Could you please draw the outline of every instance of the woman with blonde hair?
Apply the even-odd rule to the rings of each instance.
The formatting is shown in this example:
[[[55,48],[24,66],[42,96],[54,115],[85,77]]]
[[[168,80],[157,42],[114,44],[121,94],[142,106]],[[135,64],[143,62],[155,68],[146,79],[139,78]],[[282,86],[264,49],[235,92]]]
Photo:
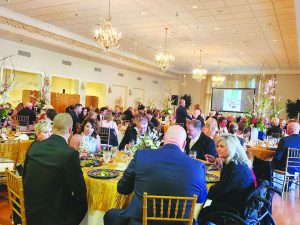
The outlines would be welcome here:
[[[223,165],[220,177],[220,181],[210,188],[207,199],[213,200],[211,206],[215,206],[219,204],[224,204],[229,206],[237,210],[239,210],[246,197],[255,187],[255,181],[254,176],[252,170],[252,162],[248,158],[245,152],[238,139],[235,135],[231,134],[223,134],[218,136],[215,142],[217,147],[216,148],[219,158],[223,160]],[[206,214],[208,210],[213,210],[213,207],[209,207],[202,209],[197,220],[200,225],[201,219]]]
[[[279,118],[273,117],[271,120],[271,125],[268,129],[267,131],[267,135],[271,135],[275,134],[279,136],[281,136],[282,132],[282,131],[279,126]]]
[[[48,138],[52,135],[52,127],[51,120],[47,119],[42,119],[35,123],[34,128],[35,133],[37,137],[37,141],[42,141]]]

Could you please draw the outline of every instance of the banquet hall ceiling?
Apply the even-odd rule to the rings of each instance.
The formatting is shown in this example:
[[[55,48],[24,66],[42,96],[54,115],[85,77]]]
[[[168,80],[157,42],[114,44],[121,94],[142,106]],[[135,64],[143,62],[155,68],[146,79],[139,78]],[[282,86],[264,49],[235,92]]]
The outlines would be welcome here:
[[[223,70],[227,73],[243,72],[248,73],[258,73],[264,64],[264,70],[276,73],[283,71],[296,70],[300,69],[296,23],[295,0],[111,0],[112,25],[122,32],[121,50],[155,62],[155,54],[163,50],[164,34],[164,27],[168,27],[170,32],[167,42],[169,52],[175,56],[175,62],[172,70],[181,73],[191,73],[192,69],[196,67],[199,61],[199,50],[202,49],[202,64],[211,74],[216,71],[220,59]],[[93,40],[94,30],[103,24],[108,11],[108,0],[0,0],[0,6],[6,8],[52,25],[60,27]]]

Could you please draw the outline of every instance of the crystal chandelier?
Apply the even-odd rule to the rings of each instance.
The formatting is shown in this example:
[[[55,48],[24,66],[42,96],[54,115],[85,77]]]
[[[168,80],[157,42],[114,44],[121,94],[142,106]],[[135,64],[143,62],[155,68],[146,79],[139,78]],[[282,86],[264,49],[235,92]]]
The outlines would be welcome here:
[[[221,74],[221,70],[220,64],[219,66],[218,70],[217,75],[216,75],[212,77],[212,83],[214,87],[218,87],[222,86],[225,80],[225,76],[222,76]],[[220,63],[220,62],[219,60],[219,65]]]
[[[100,26],[98,30],[95,31],[95,34],[94,38],[97,44],[98,45],[103,47],[108,50],[109,49],[115,49],[120,47],[121,33],[112,27],[112,23],[111,22],[112,18],[110,14],[110,0],[109,1],[109,10],[108,15],[104,24],[105,25]]]
[[[193,70],[193,74],[192,78],[197,80],[197,82],[198,82],[206,78],[207,70],[202,68],[201,62],[202,50],[200,50],[200,55],[199,64],[197,68]]]
[[[166,26],[165,31],[166,29],[165,40],[165,44],[163,52],[162,52],[157,55],[156,54],[156,59],[157,63],[162,70],[166,70],[172,67],[172,64],[175,59],[176,58],[172,55],[167,53],[167,44],[166,46],[167,34],[168,29]]]

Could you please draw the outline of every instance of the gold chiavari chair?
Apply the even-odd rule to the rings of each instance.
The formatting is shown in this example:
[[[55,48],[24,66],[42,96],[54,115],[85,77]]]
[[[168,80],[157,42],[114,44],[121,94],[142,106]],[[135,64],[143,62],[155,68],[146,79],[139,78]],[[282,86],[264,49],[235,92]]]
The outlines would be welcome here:
[[[24,202],[24,194],[23,189],[22,178],[21,176],[17,176],[14,172],[7,169],[6,168],[6,173],[7,187],[11,212],[20,217],[22,224],[22,225],[26,225],[25,207]]]
[[[99,130],[99,135],[101,140],[101,144],[104,144],[108,146],[109,145],[110,137],[110,128],[102,127],[100,127]]]
[[[15,169],[18,157],[19,148],[20,144],[20,141],[10,140],[6,141],[4,141],[0,142],[0,164],[7,166],[5,165],[8,164],[12,164],[12,169]],[[0,185],[2,184],[6,184],[5,173],[5,168],[2,169],[4,170],[0,170]]]
[[[17,120],[20,130],[29,130],[29,116],[17,115]]]
[[[148,221],[169,221],[176,222],[174,221],[182,222],[186,222],[190,225],[194,224],[193,223],[193,217],[197,198],[196,194],[192,197],[163,196],[149,195],[144,191],[143,198],[143,225],[147,225]],[[148,211],[151,211],[151,210],[148,210],[148,199],[152,204],[152,215],[148,217]]]

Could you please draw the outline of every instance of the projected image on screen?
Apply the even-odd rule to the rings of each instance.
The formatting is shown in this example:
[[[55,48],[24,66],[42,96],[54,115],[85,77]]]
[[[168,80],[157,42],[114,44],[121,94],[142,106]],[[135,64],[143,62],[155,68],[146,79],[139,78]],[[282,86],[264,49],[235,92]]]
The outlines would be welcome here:
[[[224,93],[223,106],[223,110],[226,111],[241,111],[241,90],[225,90]]]
[[[252,99],[255,94],[255,89],[243,88],[237,88],[233,89],[225,88],[213,88],[212,91],[211,108],[212,112],[217,106],[220,110],[220,111],[227,112],[245,112],[246,109],[253,109],[253,103]]]

